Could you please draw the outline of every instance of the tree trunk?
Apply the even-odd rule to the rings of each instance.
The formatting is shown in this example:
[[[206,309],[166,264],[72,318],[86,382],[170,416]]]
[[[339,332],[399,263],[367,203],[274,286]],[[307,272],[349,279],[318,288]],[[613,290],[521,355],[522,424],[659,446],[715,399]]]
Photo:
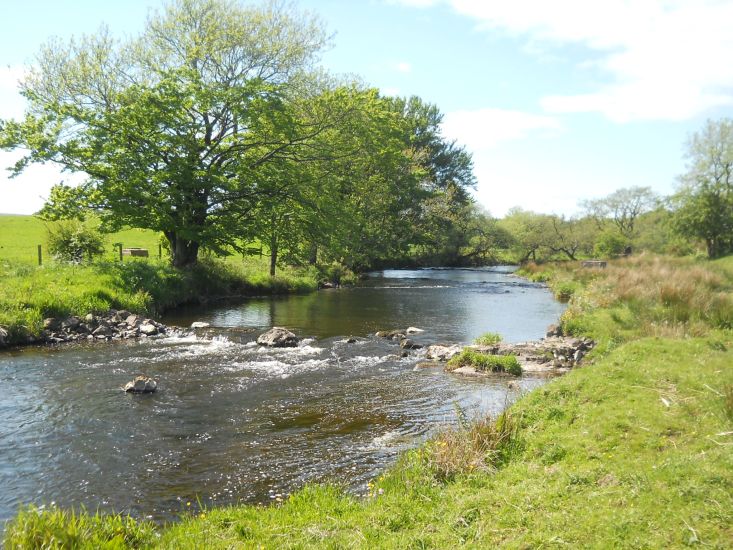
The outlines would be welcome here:
[[[311,243],[310,247],[309,256],[309,264],[312,265],[316,265],[317,261],[318,251],[318,245],[315,243]]]
[[[199,247],[199,242],[186,239],[179,236],[174,232],[164,232],[170,246],[172,258],[171,257],[172,265],[177,268],[183,268],[191,266],[197,263]]]

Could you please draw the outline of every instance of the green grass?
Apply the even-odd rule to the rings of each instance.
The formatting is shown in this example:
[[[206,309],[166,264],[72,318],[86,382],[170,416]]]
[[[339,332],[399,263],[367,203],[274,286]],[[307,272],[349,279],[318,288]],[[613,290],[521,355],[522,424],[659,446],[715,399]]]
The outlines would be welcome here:
[[[129,546],[160,548],[487,548],[498,547],[523,548],[677,548],[696,545],[713,548],[730,548],[733,532],[733,331],[720,326],[721,313],[710,315],[718,292],[725,292],[733,273],[733,259],[710,263],[647,258],[611,266],[606,273],[592,275],[565,265],[561,276],[579,282],[571,301],[572,322],[603,340],[586,365],[522,397],[501,417],[442,431],[433,441],[402,456],[398,463],[370,484],[369,498],[356,498],[332,486],[308,486],[280,504],[266,507],[236,506],[205,510],[158,531],[159,537],[140,537],[125,543]],[[25,510],[7,529],[22,541],[32,540],[34,547],[47,547],[80,520],[60,519],[54,511]],[[636,317],[636,301],[654,310],[654,318],[669,321],[661,334],[649,334],[649,317]],[[88,536],[101,538],[105,526],[100,525]],[[94,547],[85,541],[78,547]]]
[[[469,348],[465,348],[462,352],[449,360],[447,364],[446,370],[454,370],[461,367],[468,366],[474,367],[477,371],[482,372],[506,373],[518,376],[522,374],[522,369],[515,355],[494,355],[483,353]]]
[[[149,546],[157,537],[153,524],[145,522],[137,522],[128,516],[109,514],[90,514],[83,510],[79,512],[67,511],[54,507],[43,510],[35,507],[30,507],[21,511],[5,534],[5,548],[9,550],[37,548],[52,549],[86,548],[93,549],[106,549],[135,548]]]
[[[53,264],[39,267],[0,261],[0,325],[8,331],[11,343],[22,343],[41,334],[43,318],[106,312],[110,309],[122,309],[154,315],[181,304],[199,302],[223,296],[267,295],[310,291],[316,288],[316,276],[309,272],[286,271],[283,275],[271,277],[256,265],[210,260],[204,260],[192,269],[183,271],[172,268],[167,263],[153,260],[132,259],[121,264],[117,262],[97,262],[91,265],[75,265]]]
[[[502,337],[500,334],[492,332],[486,332],[478,337],[474,340],[474,344],[488,346],[496,344],[502,341]]]
[[[56,262],[47,254],[45,222],[31,216],[0,215],[0,326],[8,331],[10,344],[20,344],[36,338],[41,334],[43,318],[105,312],[111,308],[155,315],[177,305],[223,296],[279,294],[315,290],[318,275],[315,271],[281,270],[278,276],[270,278],[268,258],[231,256],[223,259],[212,259],[203,254],[200,264],[191,270],[181,271],[171,268],[164,250],[162,259],[157,259],[159,236],[151,231],[131,229],[106,236],[106,252],[92,264],[70,265]],[[119,242],[126,247],[147,248],[152,256],[144,259],[125,257],[121,264],[113,244]],[[37,266],[37,244],[42,245],[44,251],[43,266]]]

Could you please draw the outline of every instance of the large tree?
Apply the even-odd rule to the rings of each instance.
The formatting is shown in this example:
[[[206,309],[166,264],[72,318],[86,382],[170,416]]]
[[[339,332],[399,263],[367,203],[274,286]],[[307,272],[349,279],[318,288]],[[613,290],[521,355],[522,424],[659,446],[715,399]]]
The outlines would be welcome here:
[[[170,243],[173,265],[186,266],[196,262],[200,245],[216,249],[239,246],[242,227],[259,201],[269,196],[273,186],[259,184],[265,165],[280,158],[296,159],[308,142],[333,124],[328,112],[297,107],[323,91],[317,79],[309,76],[317,54],[327,40],[319,22],[306,13],[296,13],[280,2],[272,2],[256,7],[244,7],[233,0],[176,0],[159,13],[150,17],[141,36],[120,43],[103,28],[95,35],[64,44],[54,40],[41,49],[35,66],[21,87],[29,106],[25,120],[1,122],[0,143],[6,149],[21,147],[29,152],[13,169],[18,173],[31,163],[53,161],[68,171],[87,173],[89,180],[78,188],[55,186],[44,212],[49,217],[69,216],[79,206],[94,208],[108,229],[130,226],[162,231]]]
[[[714,258],[733,251],[733,120],[725,118],[717,121],[708,120],[703,129],[691,136],[687,148],[688,165],[686,173],[680,177],[680,188],[671,200],[673,208],[672,223],[676,230],[683,236],[704,240],[708,256]]]
[[[631,241],[635,235],[635,227],[639,216],[654,209],[660,201],[650,187],[631,187],[620,189],[603,198],[583,201],[582,204],[588,216],[595,219],[601,229],[609,220],[624,238]]]

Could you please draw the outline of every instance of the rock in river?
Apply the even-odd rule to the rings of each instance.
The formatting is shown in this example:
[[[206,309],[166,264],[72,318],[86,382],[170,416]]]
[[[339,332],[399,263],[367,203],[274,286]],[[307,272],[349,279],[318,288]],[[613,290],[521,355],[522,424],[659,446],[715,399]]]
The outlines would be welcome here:
[[[195,329],[203,328],[207,328],[211,325],[207,322],[200,321],[196,321],[191,324],[190,328]]]
[[[156,391],[157,387],[157,383],[154,379],[144,376],[137,376],[130,382],[125,385],[124,390],[131,393],[151,393]]]
[[[278,327],[274,327],[258,337],[257,342],[260,345],[272,347],[296,347],[298,343],[298,339],[296,335],[284,328]]]

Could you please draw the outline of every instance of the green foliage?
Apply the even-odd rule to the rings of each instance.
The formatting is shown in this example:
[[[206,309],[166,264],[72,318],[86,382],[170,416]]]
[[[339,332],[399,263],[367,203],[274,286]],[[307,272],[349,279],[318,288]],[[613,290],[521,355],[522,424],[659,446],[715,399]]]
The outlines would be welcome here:
[[[153,524],[148,522],[139,522],[126,515],[104,514],[90,514],[83,509],[78,512],[62,510],[54,506],[47,508],[39,508],[31,506],[21,509],[17,516],[5,526],[4,547],[9,550],[36,548],[53,549],[65,549],[69,548],[94,550],[99,549],[149,548],[157,541],[157,534]]]
[[[66,221],[47,226],[47,240],[49,252],[59,261],[81,264],[84,261],[90,261],[104,252],[104,239],[99,230],[89,225],[76,221]]]
[[[708,258],[716,258],[733,251],[733,120],[725,118],[718,121],[708,120],[703,129],[691,136],[688,146],[687,156],[689,160],[686,173],[682,176],[680,189],[672,198],[673,211],[672,225],[678,233],[686,237],[703,240],[706,245]]]
[[[492,355],[479,352],[470,348],[465,348],[462,352],[449,360],[446,369],[451,370],[466,366],[473,366],[477,371],[484,372],[492,372],[501,373],[503,372],[517,376],[522,375],[522,369],[515,355]]]
[[[594,247],[594,255],[599,258],[611,258],[619,256],[623,254],[625,249],[628,245],[628,240],[619,233],[613,230],[605,231],[599,235]]]
[[[488,346],[496,344],[502,341],[502,337],[500,334],[493,332],[487,332],[474,339],[474,344]]]

